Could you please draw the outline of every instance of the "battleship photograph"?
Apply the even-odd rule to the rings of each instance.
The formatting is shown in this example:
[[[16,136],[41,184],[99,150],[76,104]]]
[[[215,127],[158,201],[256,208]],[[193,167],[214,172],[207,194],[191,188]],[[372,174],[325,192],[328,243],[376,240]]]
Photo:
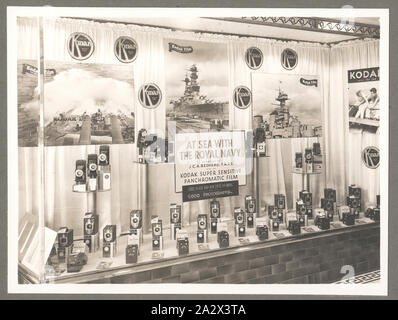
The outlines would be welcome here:
[[[168,44],[169,51],[166,54],[166,79],[167,105],[166,114],[168,122],[175,121],[177,133],[188,130],[196,132],[203,131],[228,129],[229,123],[228,92],[228,79],[227,56],[226,47],[220,44],[177,40]],[[173,44],[178,41],[178,45]]]
[[[44,141],[47,146],[102,144],[117,144],[134,143],[135,116],[133,103],[134,99],[134,91],[131,67],[112,65],[107,66],[96,64],[79,64],[55,62],[50,62],[49,65],[58,72],[52,79],[47,79],[45,84],[44,117]]]
[[[285,138],[318,137],[322,136],[321,101],[321,97],[319,85],[319,80],[314,76],[285,75],[276,74],[252,73],[253,99],[253,129],[264,128],[266,139]]]

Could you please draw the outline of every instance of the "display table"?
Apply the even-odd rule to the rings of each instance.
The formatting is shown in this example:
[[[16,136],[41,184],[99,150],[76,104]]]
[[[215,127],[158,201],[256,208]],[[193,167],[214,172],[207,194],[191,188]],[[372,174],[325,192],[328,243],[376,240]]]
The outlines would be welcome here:
[[[144,247],[151,244],[150,239],[145,239],[137,265],[126,265],[124,261],[124,250],[120,250],[108,269],[101,270],[95,269],[99,262],[112,260],[100,258],[100,252],[90,254],[88,263],[79,273],[68,273],[64,272],[46,280],[57,283],[194,283],[327,283],[339,280],[345,275],[340,273],[341,267],[345,265],[352,265],[356,274],[379,269],[379,236],[380,228],[379,223],[363,217],[355,226],[344,226],[321,231],[314,226],[310,227],[316,232],[306,232],[293,236],[286,231],[275,232],[286,236],[276,235],[271,231],[268,241],[254,241],[254,237],[248,237],[252,242],[243,244],[233,237],[229,248],[217,249],[213,246],[211,251],[198,251],[196,243],[190,243],[190,252],[188,256],[178,257],[171,247],[166,245],[165,256],[160,260],[151,260],[152,249]],[[126,237],[121,237],[117,248],[125,248]],[[25,272],[23,268],[19,268],[22,277]]]

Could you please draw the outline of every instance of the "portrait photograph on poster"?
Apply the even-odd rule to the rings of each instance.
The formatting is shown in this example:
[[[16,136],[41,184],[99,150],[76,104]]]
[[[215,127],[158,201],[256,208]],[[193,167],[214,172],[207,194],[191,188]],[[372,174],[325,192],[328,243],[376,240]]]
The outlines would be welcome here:
[[[188,129],[194,132],[213,129],[219,130],[224,129],[228,129],[229,120],[228,97],[228,58],[226,45],[221,43],[213,43],[200,41],[192,41],[169,39],[165,39],[164,43],[165,51],[165,64],[166,72],[165,76],[167,97],[166,111],[167,121],[171,120],[176,122],[176,129],[177,133]]]
[[[107,65],[88,63],[73,63],[50,61],[46,65],[57,72],[52,76],[45,77],[44,116],[44,142],[46,146],[52,146],[86,144],[119,144],[134,143],[135,139],[134,132],[134,93],[132,68],[124,65]]]
[[[362,129],[370,131],[377,131],[379,126],[380,114],[379,77],[379,67],[372,67],[374,68],[357,69],[348,71],[348,104],[349,108],[348,112],[349,116],[349,125],[350,129]]]
[[[321,90],[318,76],[308,75],[273,74],[262,73],[252,73],[253,113],[253,123],[254,129],[260,127],[265,129],[265,135],[267,139],[282,138],[317,137],[322,136]]]

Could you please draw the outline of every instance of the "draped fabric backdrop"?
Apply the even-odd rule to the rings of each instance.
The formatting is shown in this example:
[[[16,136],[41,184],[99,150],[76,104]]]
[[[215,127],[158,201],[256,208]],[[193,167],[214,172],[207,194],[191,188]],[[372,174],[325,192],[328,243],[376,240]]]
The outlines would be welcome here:
[[[258,214],[263,215],[265,206],[273,203],[273,194],[282,193],[287,195],[288,208],[294,208],[295,201],[302,186],[302,177],[291,173],[294,161],[294,153],[312,146],[313,141],[319,141],[324,155],[324,172],[311,177],[311,190],[314,195],[314,205],[319,206],[324,187],[337,188],[338,204],[343,204],[348,183],[356,183],[369,193],[364,198],[371,199],[379,190],[379,172],[366,170],[359,165],[361,148],[369,143],[377,145],[378,136],[360,133],[348,134],[345,87],[347,69],[379,66],[378,41],[355,41],[331,47],[318,44],[299,42],[292,42],[184,32],[156,28],[108,23],[99,23],[80,20],[59,18],[44,21],[44,61],[61,61],[78,63],[70,57],[65,43],[71,33],[79,31],[88,34],[95,42],[95,52],[83,63],[120,64],[113,51],[115,40],[122,35],[131,37],[138,43],[138,57],[132,64],[135,93],[134,107],[136,118],[135,132],[143,128],[164,134],[166,125],[164,46],[163,40],[167,38],[225,43],[228,49],[229,79],[229,91],[230,129],[250,130],[252,125],[252,108],[239,109],[234,106],[232,100],[233,89],[240,84],[251,88],[251,76],[253,72],[315,75],[319,75],[322,95],[323,136],[319,138],[276,139],[267,141],[269,158],[259,159],[257,170],[259,174],[259,189],[261,209]],[[101,227],[109,223],[118,224],[119,232],[128,230],[129,212],[133,209],[144,209],[145,228],[149,228],[150,215],[156,214],[161,216],[167,226],[169,219],[169,203],[182,203],[182,195],[174,193],[174,164],[143,165],[136,163],[137,149],[135,144],[111,145],[112,191],[97,194],[97,210],[100,215]],[[67,146],[63,147],[46,147],[45,174],[46,201],[45,210],[46,225],[55,230],[65,225],[76,230],[75,235],[82,235],[82,218],[87,208],[87,195],[72,192],[75,160],[86,158],[88,153],[98,152],[98,146]],[[37,148],[19,148],[19,213],[21,217],[26,211],[38,215],[37,193],[39,189]],[[37,59],[37,24],[34,19],[20,17],[18,21],[19,31],[18,59]],[[239,196],[220,199],[223,215],[227,217],[233,217],[233,206],[244,206],[244,195],[255,194],[256,180],[249,169],[246,185],[240,187]],[[137,98],[139,88],[146,83],[156,83],[162,91],[163,100],[156,109],[147,109],[141,106]],[[188,224],[195,221],[197,213],[208,213],[208,201],[196,201],[183,204],[184,223]],[[258,70],[251,70],[245,63],[244,56],[247,49],[253,46],[258,47],[263,52],[264,62]],[[289,72],[280,65],[281,54],[284,48],[291,48],[298,53],[298,66]]]

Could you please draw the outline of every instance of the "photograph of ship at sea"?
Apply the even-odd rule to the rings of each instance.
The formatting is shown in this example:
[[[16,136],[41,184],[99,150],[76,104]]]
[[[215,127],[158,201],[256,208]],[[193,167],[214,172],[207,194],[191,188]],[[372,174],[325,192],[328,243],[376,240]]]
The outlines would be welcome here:
[[[228,129],[229,125],[228,90],[228,63],[227,48],[225,44],[196,41],[188,41],[182,40],[170,39],[165,41],[166,92],[167,96],[166,108],[167,124],[170,127],[170,121],[174,121],[176,126],[177,133],[184,131],[196,132],[212,130],[219,130]]]
[[[131,66],[107,65],[88,63],[73,63],[51,61],[45,64],[50,68],[57,71],[55,76],[46,78],[45,86],[44,113],[44,142],[46,146],[104,144],[117,144],[134,143],[135,138],[134,133],[135,124],[133,75]]]
[[[265,132],[265,137],[269,139],[280,138],[322,137],[322,125],[321,90],[318,76],[256,73],[252,73],[253,115],[253,129],[262,128]]]

